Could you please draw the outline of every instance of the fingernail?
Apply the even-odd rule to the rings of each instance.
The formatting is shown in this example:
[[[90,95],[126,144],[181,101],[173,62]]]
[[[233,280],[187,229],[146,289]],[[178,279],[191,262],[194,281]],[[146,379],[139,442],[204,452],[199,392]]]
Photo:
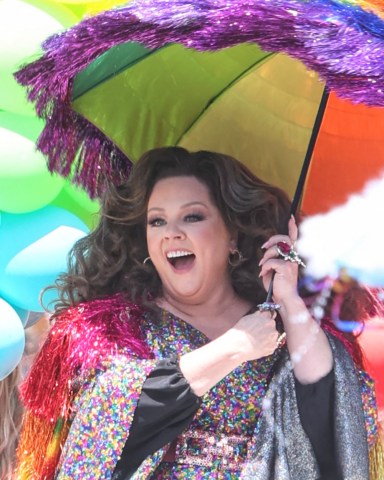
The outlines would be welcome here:
[[[261,247],[262,249],[266,248],[267,244],[268,246],[268,241],[264,243]]]
[[[261,259],[259,263],[258,262],[258,266],[260,266],[264,263],[264,259]]]

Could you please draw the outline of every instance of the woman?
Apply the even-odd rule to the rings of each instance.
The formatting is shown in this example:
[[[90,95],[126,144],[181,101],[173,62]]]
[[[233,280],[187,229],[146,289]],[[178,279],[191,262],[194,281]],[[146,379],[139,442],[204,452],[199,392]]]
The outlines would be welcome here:
[[[136,165],[127,183],[106,193],[99,227],[74,247],[69,273],[60,278],[61,301],[57,306],[54,327],[22,392],[28,409],[15,478],[97,479],[244,478],[308,480],[323,478],[369,479],[369,450],[377,455],[378,443],[372,382],[351,359],[359,354],[355,343],[340,341],[341,335],[320,329],[296,291],[300,259],[293,248],[298,233],[294,218],[289,218],[289,200],[280,190],[264,183],[233,158],[209,152],[190,153],[180,147],[149,151]],[[262,303],[274,274],[273,298],[280,317]],[[287,338],[281,345],[275,321],[281,321]]]

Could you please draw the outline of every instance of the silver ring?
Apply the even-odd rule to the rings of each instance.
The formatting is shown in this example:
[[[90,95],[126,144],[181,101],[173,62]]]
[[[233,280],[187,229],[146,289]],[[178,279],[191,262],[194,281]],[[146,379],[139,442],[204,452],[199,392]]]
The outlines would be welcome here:
[[[273,312],[271,313],[276,312],[282,307],[279,304],[271,302],[263,302],[262,304],[258,304],[257,307],[257,309],[261,312],[266,312],[264,311]]]
[[[278,242],[276,245],[277,251],[280,257],[286,261],[290,261],[299,265],[303,267],[306,267],[305,263],[302,260],[294,248],[294,247],[285,242],[281,241],[283,242]]]

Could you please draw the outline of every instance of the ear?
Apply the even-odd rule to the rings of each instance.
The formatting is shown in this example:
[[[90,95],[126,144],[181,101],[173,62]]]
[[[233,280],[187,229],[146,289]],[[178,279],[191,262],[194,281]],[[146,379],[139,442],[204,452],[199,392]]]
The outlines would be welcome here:
[[[231,238],[229,244],[229,248],[230,252],[232,252],[237,249],[237,238]]]

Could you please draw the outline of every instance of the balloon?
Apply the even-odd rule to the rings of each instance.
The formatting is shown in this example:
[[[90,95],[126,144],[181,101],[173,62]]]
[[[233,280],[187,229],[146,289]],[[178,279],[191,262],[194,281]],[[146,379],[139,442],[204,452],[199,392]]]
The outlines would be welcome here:
[[[34,2],[38,7],[20,0],[1,0],[0,6],[0,108],[9,111],[31,116],[35,114],[32,105],[27,102],[25,90],[14,81],[13,74],[20,65],[35,58],[41,53],[40,44],[49,36],[71,25],[75,24],[78,19],[73,13],[64,7],[51,5],[45,2]],[[45,13],[42,8],[46,9]]]
[[[0,233],[0,295],[19,308],[35,311],[44,311],[39,302],[39,296],[43,288],[53,283],[58,274],[66,270],[66,256],[73,243],[90,230],[78,217],[67,211],[53,206],[47,206],[37,211],[16,215],[3,212],[1,216]]]
[[[0,127],[11,131],[19,134],[35,143],[43,128],[45,123],[43,120],[36,117],[31,117],[23,115],[16,114],[11,112],[0,111]]]
[[[85,191],[77,187],[66,180],[63,188],[57,197],[50,204],[52,205],[63,208],[71,212],[84,221],[91,230],[95,227],[98,222],[100,206],[99,200],[91,200]]]
[[[61,226],[67,226],[75,228],[87,233],[89,229],[81,220],[71,213],[63,209],[51,206],[47,206],[39,210],[23,214],[11,214],[3,212],[1,215],[0,234],[0,272],[10,260],[11,258],[31,244],[37,241],[54,230]]]
[[[7,302],[0,298],[0,380],[2,380],[6,377],[16,368],[22,357],[25,345],[25,338],[23,326],[16,312]]]
[[[83,231],[67,226],[61,226],[27,247],[10,260],[4,273],[4,281],[2,289],[2,295],[20,307],[25,309],[27,308],[34,311],[41,311],[40,296],[44,288],[53,284],[59,273],[66,271],[67,265],[67,255],[74,243],[85,235]],[[57,298],[57,290],[50,290],[42,295],[42,302],[46,306]]]
[[[53,175],[48,171],[44,157],[40,153],[35,150],[34,143],[30,140],[10,130],[0,127],[0,210],[12,213],[22,213],[39,209],[52,201],[57,196],[65,181],[57,175]]]
[[[100,204],[98,200],[94,200],[90,199],[89,195],[81,188],[74,185],[67,181],[64,186],[63,189],[68,195],[71,198],[80,206],[91,213],[98,213],[100,209]]]
[[[70,2],[61,2],[66,4],[65,5],[61,4],[52,0],[23,0],[23,3],[29,4],[33,6],[41,12],[41,11],[48,15],[59,22],[63,26],[67,28],[75,24],[81,20],[81,16],[76,13],[73,8],[67,5]]]
[[[113,4],[113,5],[122,4],[126,3],[126,0],[117,1],[105,0],[93,0],[90,2],[86,0],[55,0],[56,3],[75,4],[90,4],[92,5],[93,3],[98,4],[104,4],[108,5]]]
[[[23,326],[25,327],[27,323],[29,317],[30,311],[14,306],[16,305],[11,305],[11,306],[15,311],[19,317],[20,320]]]

